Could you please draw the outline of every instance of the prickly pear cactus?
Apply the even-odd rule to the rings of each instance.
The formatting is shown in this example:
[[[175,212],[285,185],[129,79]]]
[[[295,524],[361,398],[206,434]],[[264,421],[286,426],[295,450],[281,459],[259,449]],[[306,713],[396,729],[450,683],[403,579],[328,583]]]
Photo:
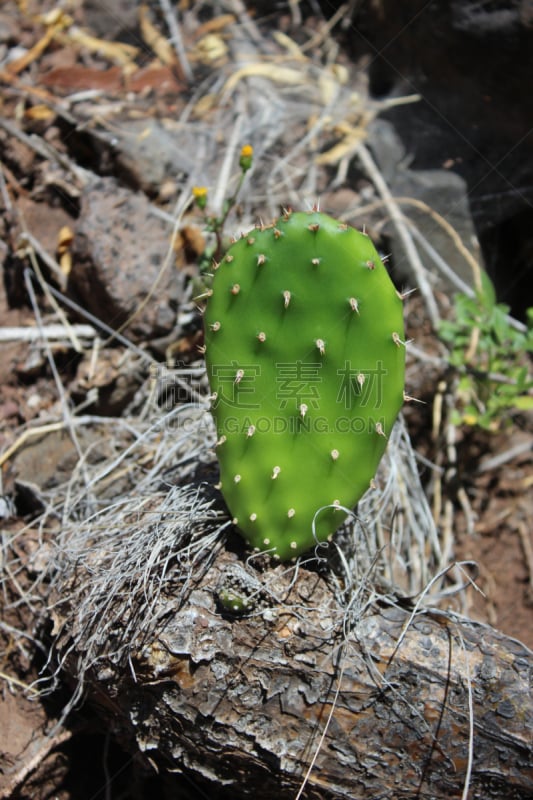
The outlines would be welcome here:
[[[250,545],[286,560],[329,538],[369,486],[385,448],[388,436],[403,401],[405,347],[403,337],[402,303],[369,237],[317,211],[309,213],[287,213],[270,226],[260,226],[234,243],[216,268],[205,314],[206,360],[218,437],[217,449],[223,494],[235,522]]]

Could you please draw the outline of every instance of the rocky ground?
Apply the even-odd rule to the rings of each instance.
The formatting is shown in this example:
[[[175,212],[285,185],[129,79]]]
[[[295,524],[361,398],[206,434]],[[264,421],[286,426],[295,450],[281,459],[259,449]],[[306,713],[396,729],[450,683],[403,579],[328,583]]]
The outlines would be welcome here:
[[[461,611],[533,646],[533,527],[531,411],[508,415],[492,432],[451,424],[450,408],[457,403],[457,378],[434,328],[439,318],[453,316],[455,288],[431,253],[469,287],[475,285],[472,259],[487,266],[500,295],[522,322],[531,300],[533,119],[525,79],[532,60],[533,21],[527,2],[491,4],[443,2],[321,4],[296,2],[272,4],[231,2],[127,3],[7,2],[0,9],[1,161],[0,414],[1,515],[4,558],[0,722],[3,732],[0,797],[80,799],[165,796],[165,777],[151,775],[101,729],[94,708],[85,708],[69,727],[59,726],[48,735],[69,692],[68,680],[42,701],[31,686],[46,662],[53,615],[48,614],[46,550],[59,531],[70,488],[87,466],[110,462],[129,447],[150,414],[153,390],[165,364],[178,364],[187,376],[184,386],[172,386],[172,406],[203,392],[201,315],[193,298],[198,293],[200,264],[214,244],[201,213],[189,203],[193,186],[208,186],[210,211],[218,215],[236,187],[239,148],[247,142],[254,146],[254,166],[225,225],[227,236],[275,215],[283,206],[308,207],[320,198],[321,209],[367,229],[390,259],[391,273],[399,288],[420,288],[406,303],[406,321],[413,348],[408,357],[407,392],[424,402],[407,405],[405,413],[425,487],[451,561],[475,561],[475,585],[460,597]],[[149,449],[114,480],[113,498],[153,466],[153,455]],[[184,786],[183,797],[205,796],[199,788]]]

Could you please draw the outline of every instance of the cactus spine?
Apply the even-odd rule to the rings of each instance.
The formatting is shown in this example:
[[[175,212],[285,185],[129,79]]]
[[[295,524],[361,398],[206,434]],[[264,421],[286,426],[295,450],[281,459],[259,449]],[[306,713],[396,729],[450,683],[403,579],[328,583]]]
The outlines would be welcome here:
[[[206,360],[217,430],[222,493],[240,531],[251,545],[283,559],[288,559],[329,538],[347,516],[341,507],[352,508],[369,486],[387,443],[387,437],[403,402],[405,356],[402,303],[369,237],[315,210],[309,213],[287,213],[270,226],[260,226],[233,244],[216,269],[205,315]]]

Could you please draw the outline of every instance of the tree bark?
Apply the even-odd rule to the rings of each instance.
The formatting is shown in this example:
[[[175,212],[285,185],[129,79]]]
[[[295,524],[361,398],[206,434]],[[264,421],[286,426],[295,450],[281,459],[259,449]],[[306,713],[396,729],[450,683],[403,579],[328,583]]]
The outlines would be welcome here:
[[[240,616],[228,610],[225,583],[236,567],[236,555],[225,551],[213,562],[184,604],[167,597],[166,618],[148,640],[132,642],[128,667],[106,662],[104,642],[97,669],[92,672],[92,688],[118,736],[143,753],[162,771],[184,771],[195,780],[214,782],[236,798],[295,798],[311,763],[302,798],[400,799],[504,798],[533,798],[532,724],[533,706],[530,690],[531,653],[525,646],[488,627],[427,610],[412,616],[408,610],[385,603],[353,621],[347,619],[324,574],[316,572],[279,566],[254,573],[261,586],[258,604],[240,608]],[[63,631],[58,647],[65,650],[69,637]]]

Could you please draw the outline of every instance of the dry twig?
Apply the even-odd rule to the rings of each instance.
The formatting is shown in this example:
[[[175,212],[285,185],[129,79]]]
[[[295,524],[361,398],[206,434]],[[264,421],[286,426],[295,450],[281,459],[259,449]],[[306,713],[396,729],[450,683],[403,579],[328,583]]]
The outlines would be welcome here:
[[[376,164],[365,145],[361,143],[357,149],[357,154],[370,179],[374,184],[378,193],[383,200],[404,247],[408,259],[426,306],[429,317],[435,330],[439,327],[440,316],[433,292],[427,279],[426,272],[409,232],[409,227],[397,201],[393,196]]]

